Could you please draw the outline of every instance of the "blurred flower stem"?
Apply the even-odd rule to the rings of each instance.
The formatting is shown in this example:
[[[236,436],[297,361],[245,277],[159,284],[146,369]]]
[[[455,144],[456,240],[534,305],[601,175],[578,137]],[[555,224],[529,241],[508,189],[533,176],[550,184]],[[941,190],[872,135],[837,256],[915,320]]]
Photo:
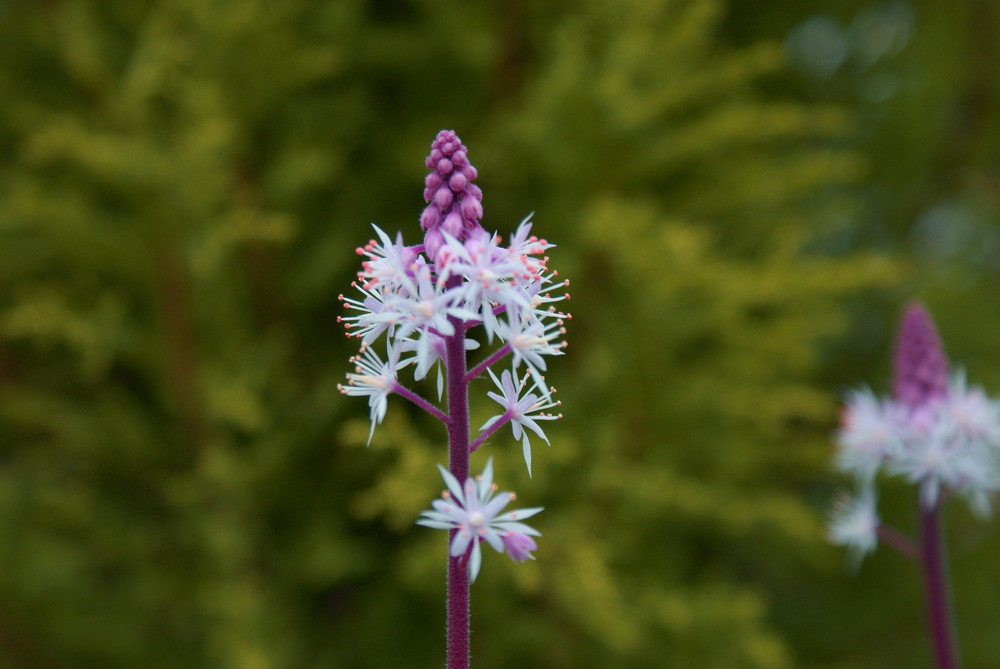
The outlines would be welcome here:
[[[941,530],[941,504],[937,503],[932,509],[921,509],[922,548],[922,562],[925,578],[929,625],[937,669],[958,669],[960,665],[957,650],[957,642],[953,618],[947,566],[947,556]]]

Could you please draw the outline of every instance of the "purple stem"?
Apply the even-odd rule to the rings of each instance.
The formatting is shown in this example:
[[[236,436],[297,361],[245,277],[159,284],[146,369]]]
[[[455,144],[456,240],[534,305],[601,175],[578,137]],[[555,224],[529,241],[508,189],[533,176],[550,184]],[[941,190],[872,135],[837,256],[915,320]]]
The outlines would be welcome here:
[[[397,394],[410,401],[425,411],[443,422],[447,425],[449,421],[448,416],[433,404],[414,392],[397,382],[393,387],[392,392]]]
[[[469,452],[471,453],[478,449],[483,443],[487,439],[501,427],[506,424],[509,423],[512,417],[509,410],[496,421],[488,428],[477,436],[477,437],[469,446]]]
[[[488,368],[509,354],[512,350],[512,346],[508,343],[503,346],[475,366],[465,375],[463,380],[467,383],[476,378]]]
[[[928,613],[930,629],[937,669],[956,669],[960,667],[954,634],[945,551],[942,539],[939,513],[940,503],[929,509],[921,509],[921,522],[923,538],[922,547],[922,557],[927,593]]]
[[[449,467],[451,474],[462,484],[469,476],[469,430],[468,381],[466,373],[465,324],[457,317],[449,317],[455,332],[445,339],[445,361],[447,373],[448,416],[445,422],[448,428],[449,444]],[[447,669],[468,669],[470,654],[469,636],[470,596],[468,569],[462,556],[448,557],[447,606]],[[449,534],[449,547],[457,530],[452,529]],[[452,277],[460,281],[461,277]]]
[[[879,523],[876,532],[879,540],[906,556],[918,562],[922,560],[921,551],[921,547],[918,543],[891,526],[884,523]]]
[[[507,309],[506,305],[499,305],[499,304],[493,307],[492,312],[495,316],[505,312]],[[466,329],[470,328],[476,325],[482,324],[483,321],[480,319],[465,321],[465,325]]]

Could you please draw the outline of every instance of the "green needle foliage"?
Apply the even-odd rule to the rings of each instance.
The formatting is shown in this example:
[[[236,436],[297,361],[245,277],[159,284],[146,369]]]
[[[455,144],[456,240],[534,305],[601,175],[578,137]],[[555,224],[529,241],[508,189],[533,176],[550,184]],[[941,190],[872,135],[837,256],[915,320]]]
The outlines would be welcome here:
[[[433,464],[447,458],[440,427],[395,398],[367,451],[367,408],[337,392],[352,351],[336,319],[371,222],[415,240],[427,146],[439,128],[456,128],[468,146],[485,194],[485,226],[506,235],[533,209],[536,233],[560,241],[552,263],[572,281],[567,355],[552,365],[566,417],[547,430],[552,448],[537,448],[531,485],[517,456],[498,461],[497,479],[529,506],[546,505],[537,560],[514,569],[489,551],[473,591],[473,660],[476,667],[795,667],[904,666],[885,657],[922,657],[916,583],[888,574],[889,595],[846,596],[842,554],[823,539],[838,383],[878,374],[843,375],[855,357],[846,338],[860,305],[882,306],[907,274],[898,256],[847,249],[836,240],[857,209],[868,162],[856,146],[857,118],[834,103],[804,103],[789,92],[780,44],[757,40],[735,47],[723,37],[727,6],[722,0],[588,0],[584,2],[323,2],[307,0],[0,0],[0,335],[0,666],[206,668],[428,667],[443,658],[444,541],[412,523],[442,487]],[[472,458],[475,471],[495,449],[519,449],[505,429]],[[871,360],[885,339],[860,343]],[[489,407],[473,406],[473,420],[485,420]]]

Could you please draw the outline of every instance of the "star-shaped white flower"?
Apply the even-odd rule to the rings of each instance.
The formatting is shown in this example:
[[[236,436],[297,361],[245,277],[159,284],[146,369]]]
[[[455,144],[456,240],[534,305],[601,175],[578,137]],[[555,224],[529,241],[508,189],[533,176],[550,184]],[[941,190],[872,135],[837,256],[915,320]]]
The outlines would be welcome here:
[[[370,346],[363,346],[361,352],[349,360],[356,364],[355,372],[347,374],[348,384],[338,384],[339,392],[351,396],[369,396],[371,428],[368,443],[370,444],[375,426],[381,423],[387,411],[387,397],[395,391],[397,384],[396,374],[400,366],[398,353],[390,346],[387,362],[383,362]]]
[[[536,546],[532,536],[540,536],[540,532],[519,521],[539,513],[544,508],[536,507],[499,514],[515,496],[508,492],[496,493],[497,486],[493,484],[493,468],[491,458],[487,463],[481,475],[475,479],[468,478],[463,487],[451,473],[439,465],[440,470],[448,489],[442,494],[442,498],[431,502],[434,509],[422,512],[422,518],[416,521],[420,525],[436,529],[456,530],[450,546],[451,557],[466,556],[471,581],[475,580],[479,572],[482,560],[480,542],[485,541],[498,552],[507,552],[516,562],[534,558],[529,554]]]
[[[505,408],[505,412],[489,419],[479,430],[485,430],[498,421],[507,418],[510,422],[515,439],[521,439],[524,456],[529,475],[531,475],[531,452],[528,429],[548,443],[548,439],[536,421],[554,420],[562,417],[561,414],[542,413],[532,414],[559,406],[560,402],[550,400],[548,394],[543,392],[537,380],[529,387],[523,397],[519,395],[526,385],[527,375],[515,386],[511,372],[506,369],[499,380],[491,369],[489,374],[500,391],[500,395],[491,391],[486,394]],[[534,390],[540,391],[535,395]],[[549,393],[554,392],[549,388]]]
[[[866,486],[857,497],[852,497],[846,493],[838,499],[832,512],[828,538],[835,544],[847,546],[852,553],[852,559],[856,564],[869,552],[876,548],[878,541],[878,529],[880,522],[876,508],[876,496],[872,486]]]

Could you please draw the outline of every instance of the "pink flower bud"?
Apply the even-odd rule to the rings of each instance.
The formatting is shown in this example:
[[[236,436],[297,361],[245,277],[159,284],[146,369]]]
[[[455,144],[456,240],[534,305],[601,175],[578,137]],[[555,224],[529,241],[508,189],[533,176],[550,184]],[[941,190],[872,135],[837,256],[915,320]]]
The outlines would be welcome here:
[[[444,239],[439,229],[437,227],[429,230],[425,235],[424,242],[425,251],[427,255],[431,260],[435,260],[439,251],[444,244]]]
[[[461,215],[456,211],[453,208],[446,217],[441,225],[441,228],[450,235],[457,239],[461,238],[463,230],[463,221]]]
[[[423,211],[421,215],[421,227],[426,230],[436,227],[440,223],[441,217],[441,213],[439,209],[432,204],[429,204]]]
[[[447,187],[442,185],[435,193],[433,197],[434,199],[433,204],[443,211],[446,210],[451,206],[453,199],[452,191]]]
[[[460,207],[462,217],[470,221],[477,221],[482,218],[483,212],[482,206],[479,200],[467,197],[462,198]]]
[[[433,191],[437,190],[443,181],[442,176],[435,171],[429,173],[425,178],[425,187]],[[424,199],[429,201],[429,198]],[[433,169],[433,166],[429,167]]]
[[[511,531],[501,537],[503,544],[508,555],[516,562],[524,562],[535,557],[530,552],[537,549],[537,543],[529,536],[516,532]]]

